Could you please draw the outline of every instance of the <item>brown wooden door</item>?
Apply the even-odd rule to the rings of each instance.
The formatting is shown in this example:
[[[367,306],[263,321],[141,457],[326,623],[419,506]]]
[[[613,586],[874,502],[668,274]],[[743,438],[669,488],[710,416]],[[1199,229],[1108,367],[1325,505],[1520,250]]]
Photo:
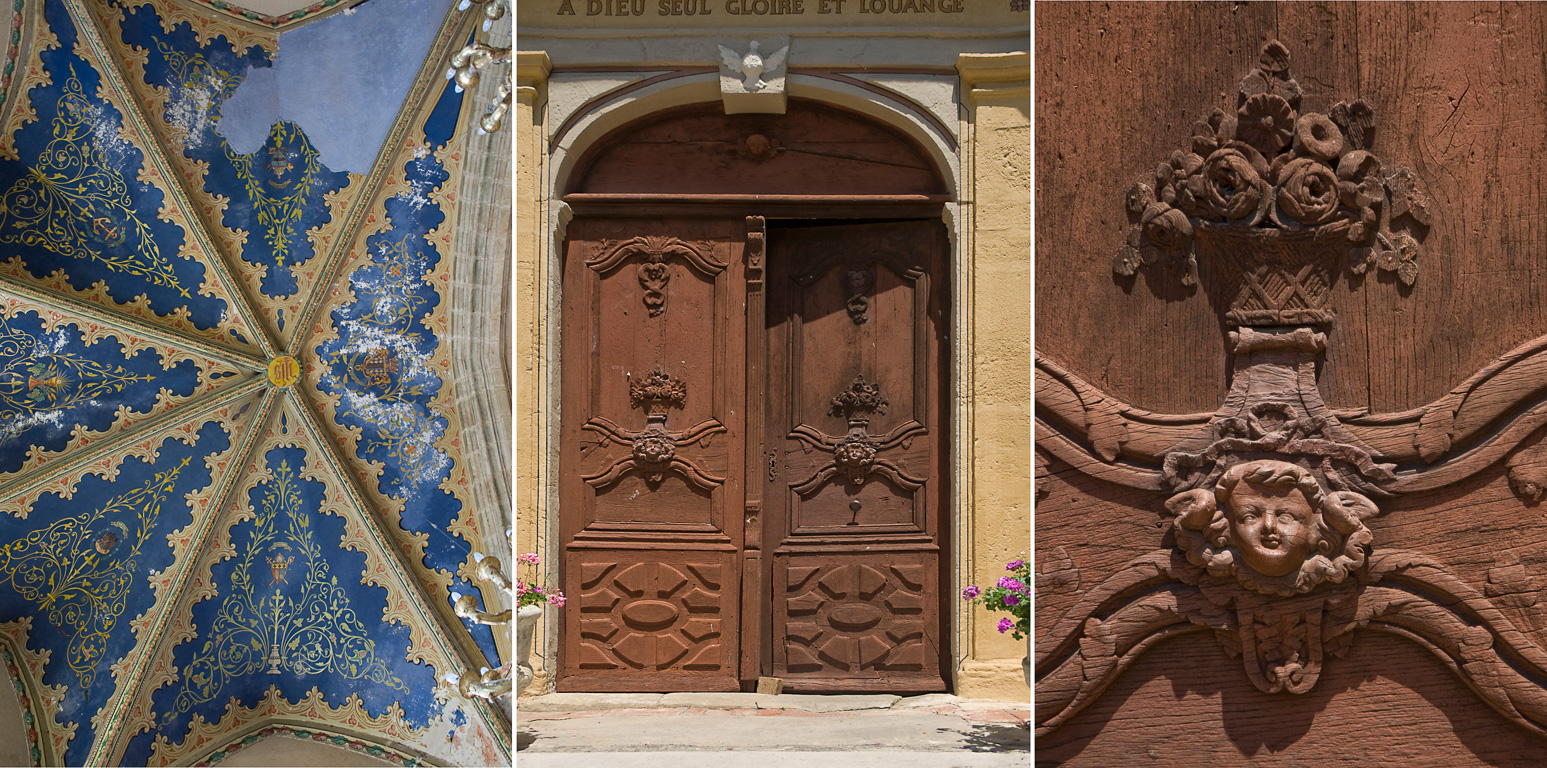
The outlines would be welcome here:
[[[744,230],[732,221],[614,218],[573,221],[564,272],[563,410],[560,488],[564,591],[571,602],[564,614],[561,690],[738,690],[740,579],[744,373],[743,262]]]
[[[790,690],[943,691],[940,588],[943,431],[941,404],[944,234],[939,222],[913,221],[836,225],[766,223],[754,218],[580,217],[569,226],[564,279],[561,499],[562,581],[571,602],[564,616],[558,690],[661,691],[749,689],[761,674],[784,677]]]
[[[945,329],[943,226],[928,221],[806,226],[770,224],[768,239],[768,369],[765,437],[771,456],[764,502],[770,544],[771,669],[792,690],[942,690],[940,587],[943,431],[941,339]]]

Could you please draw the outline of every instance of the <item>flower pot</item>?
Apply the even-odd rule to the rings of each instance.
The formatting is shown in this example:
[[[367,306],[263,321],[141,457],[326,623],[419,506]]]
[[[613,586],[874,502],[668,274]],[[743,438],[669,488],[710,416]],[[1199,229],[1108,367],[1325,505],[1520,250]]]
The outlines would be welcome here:
[[[533,669],[527,661],[538,622],[542,615],[543,609],[542,605],[530,605],[517,609],[517,633],[515,653],[516,669],[516,692],[518,697],[534,676]]]
[[[1028,652],[1027,656],[1023,657],[1023,671],[1027,687],[1031,688],[1031,637],[1028,632],[1027,639],[1027,646]]]

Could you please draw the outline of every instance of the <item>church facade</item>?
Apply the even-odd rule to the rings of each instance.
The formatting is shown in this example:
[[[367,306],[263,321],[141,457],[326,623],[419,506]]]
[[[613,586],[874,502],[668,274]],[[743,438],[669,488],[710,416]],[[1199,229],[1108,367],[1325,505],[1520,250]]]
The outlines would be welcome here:
[[[554,2],[521,3],[515,59],[516,231],[514,347],[517,549],[542,557],[540,578],[565,592],[566,606],[546,609],[534,643],[535,680],[526,691],[751,691],[761,678],[779,678],[786,692],[950,692],[973,697],[1025,700],[1027,643],[998,630],[1000,617],[959,598],[969,584],[991,585],[1030,550],[1029,17],[1025,2],[890,1]]]

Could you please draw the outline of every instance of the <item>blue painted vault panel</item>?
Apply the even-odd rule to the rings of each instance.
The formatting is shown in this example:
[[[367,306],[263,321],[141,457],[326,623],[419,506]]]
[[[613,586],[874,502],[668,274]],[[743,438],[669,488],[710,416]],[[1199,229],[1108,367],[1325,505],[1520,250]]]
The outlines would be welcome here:
[[[199,383],[201,370],[193,359],[182,359],[163,369],[163,353],[144,348],[126,356],[116,338],[109,336],[88,346],[78,325],[72,324],[49,332],[37,311],[25,311],[8,317],[0,311],[0,474],[16,472],[33,449],[40,448],[58,452],[66,447],[76,426],[98,432],[109,430],[118,418],[118,408],[134,412],[149,412],[162,392],[183,397],[191,396]]]
[[[338,191],[350,182],[347,173],[331,171],[318,160],[318,153],[301,127],[285,119],[274,123],[263,146],[251,154],[236,153],[218,130],[222,107],[253,68],[271,68],[272,60],[257,46],[239,54],[222,35],[201,46],[190,25],[180,24],[167,34],[153,9],[146,5],[126,12],[122,40],[147,51],[145,83],[169,91],[165,112],[156,115],[186,158],[209,164],[203,183],[205,191],[229,198],[220,225],[249,233],[239,257],[263,274],[261,293],[272,298],[290,297],[301,289],[293,270],[317,256],[306,231],[332,221],[324,196]]]
[[[31,644],[54,650],[43,683],[67,687],[59,723],[75,723],[78,728],[66,754],[69,765],[82,765],[93,739],[92,717],[114,692],[115,683],[111,668],[135,645],[128,620],[151,610],[155,597],[145,575],[169,567],[173,557],[166,536],[192,522],[193,511],[186,496],[207,487],[212,476],[203,459],[228,450],[231,438],[221,425],[211,421],[200,428],[192,445],[167,437],[154,461],[126,458],[111,481],[88,474],[70,499],[47,493],[37,500],[26,519],[0,518],[0,574],[0,621],[11,621],[27,615],[34,616]]]
[[[71,732],[63,759],[143,765],[191,731],[221,721],[231,700],[253,708],[275,687],[285,703],[300,704],[315,686],[335,709],[357,694],[364,714],[424,734],[487,732],[492,710],[445,698],[440,659],[477,644],[491,667],[501,662],[490,630],[451,619],[438,586],[404,581],[397,542],[379,539],[373,515],[427,540],[422,566],[452,573],[453,590],[480,591],[454,574],[471,558],[472,543],[448,531],[465,513],[454,480],[456,420],[446,415],[445,351],[434,320],[450,266],[428,239],[455,219],[444,186],[454,178],[463,98],[440,79],[450,50],[468,35],[435,37],[433,81],[415,81],[413,123],[394,127],[393,148],[422,131],[427,143],[405,166],[394,148],[372,177],[328,169],[303,127],[276,110],[266,144],[252,154],[237,153],[221,133],[222,108],[246,76],[274,64],[263,37],[187,0],[21,0],[23,21],[59,43],[24,52],[15,71],[37,116],[0,139],[17,157],[0,160],[0,502],[15,514],[0,513],[0,623],[31,617],[25,652],[47,652],[41,684],[64,688],[59,712],[39,728],[46,740]],[[404,505],[400,517],[366,507],[338,472],[374,462],[383,468],[375,490]],[[301,437],[303,414],[324,412],[316,396],[338,398],[320,422],[324,440]],[[365,184],[407,172],[406,191],[385,201]],[[386,229],[363,239],[355,230],[372,210],[391,219]],[[316,351],[320,392],[298,384],[314,373],[298,369]],[[210,564],[202,558],[228,535],[231,555]],[[195,761],[230,745],[199,742]],[[360,430],[353,456],[337,447]],[[306,309],[309,328],[284,312]],[[228,416],[243,402],[249,423]],[[415,616],[413,627],[382,618]],[[265,474],[246,483],[253,464]]]
[[[119,136],[124,120],[118,109],[98,95],[102,77],[92,65],[75,55],[78,31],[62,4],[50,1],[44,8],[45,19],[61,45],[40,55],[52,83],[35,87],[28,96],[39,117],[16,132],[14,144],[21,160],[0,159],[0,241],[7,256],[19,255],[29,273],[40,280],[59,269],[75,290],[86,290],[101,280],[114,303],[125,304],[143,294],[157,316],[184,310],[198,329],[213,328],[229,311],[224,300],[200,293],[210,276],[204,263],[180,256],[185,234],[181,227],[157,217],[166,203],[162,191],[137,179],[146,162],[141,150]]]
[[[435,675],[428,667],[406,661],[409,628],[381,623],[387,600],[387,589],[360,584],[366,556],[340,547],[346,522],[324,511],[327,491],[322,482],[303,477],[309,453],[301,447],[276,447],[265,452],[264,461],[271,478],[258,483],[246,496],[254,517],[230,527],[230,542],[236,555],[213,566],[212,579],[219,593],[194,607],[195,639],[178,647],[174,657],[181,681],[155,692],[156,730],[133,739],[124,760],[140,765],[148,759],[156,732],[175,743],[182,741],[192,715],[217,722],[232,699],[254,708],[272,684],[290,701],[301,701],[312,687],[318,687],[331,705],[342,706],[348,694],[359,694],[368,712],[378,715],[396,703],[411,723],[423,727],[441,708],[434,698]],[[280,427],[290,433],[294,424]]]
[[[442,300],[427,276],[439,266],[442,256],[426,237],[445,223],[446,216],[431,194],[447,182],[450,175],[436,156],[456,132],[462,105],[462,93],[446,85],[422,126],[428,145],[404,166],[408,188],[383,204],[391,228],[365,239],[369,260],[347,276],[354,299],[330,313],[336,338],[316,346],[317,355],[325,367],[317,384],[322,393],[339,397],[335,420],[340,426],[361,430],[355,453],[363,461],[383,464],[378,489],[383,495],[403,501],[400,524],[406,532],[428,534],[423,563],[430,568],[455,572],[471,555],[471,543],[446,532],[462,512],[462,503],[443,487],[451,473],[451,458],[435,444],[444,437],[449,424],[434,402],[443,384],[430,363],[441,341],[425,321]],[[470,630],[489,659],[500,658],[487,627],[470,625]],[[453,591],[476,593],[479,588],[453,576]]]

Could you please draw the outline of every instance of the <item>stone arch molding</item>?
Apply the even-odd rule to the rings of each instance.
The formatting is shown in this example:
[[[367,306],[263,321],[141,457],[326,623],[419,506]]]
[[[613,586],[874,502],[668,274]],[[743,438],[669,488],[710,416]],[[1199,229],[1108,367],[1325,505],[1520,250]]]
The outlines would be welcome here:
[[[548,194],[557,201],[581,157],[600,140],[615,129],[670,108],[720,99],[718,72],[678,74],[662,73],[611,89],[605,94],[586,101],[566,114],[550,114]],[[926,114],[925,108],[901,96],[893,97],[817,75],[791,73],[787,79],[787,92],[791,97],[811,99],[856,112],[898,130],[918,143],[932,162],[954,200],[958,193],[960,165],[956,137],[944,134]],[[585,81],[548,80],[548,101],[550,105],[565,101],[564,89],[584,90],[593,86]],[[554,205],[551,224],[559,231],[559,240],[568,218],[563,205]]]
[[[1140,654],[1177,635],[1210,632],[1258,690],[1292,696],[1314,689],[1326,659],[1346,656],[1358,629],[1395,634],[1426,648],[1487,704],[1522,727],[1547,736],[1547,652],[1506,616],[1508,590],[1479,591],[1429,555],[1393,546],[1367,524],[1388,512],[1391,498],[1451,486],[1505,461],[1512,489],[1533,506],[1547,493],[1547,450],[1533,438],[1547,422],[1547,335],[1504,354],[1433,403],[1398,414],[1332,410],[1323,400],[1316,380],[1336,319],[1325,298],[1341,271],[1391,270],[1407,286],[1417,280],[1417,258],[1432,215],[1439,216],[1411,171],[1387,168],[1371,138],[1377,115],[1361,100],[1337,103],[1326,115],[1302,110],[1287,47],[1272,40],[1262,48],[1260,64],[1240,81],[1237,111],[1218,111],[1194,127],[1188,145],[1112,204],[1128,208],[1132,228],[1113,265],[1120,279],[1143,269],[1170,270],[1188,287],[1209,281],[1233,363],[1230,391],[1213,414],[1157,414],[1123,403],[1040,354],[1036,361],[1036,440],[1039,476],[1052,460],[1115,485],[1155,493],[1153,508],[1162,516],[1153,551],[1132,560],[1081,597],[1035,645],[1038,733],[1052,732],[1096,699]]]

